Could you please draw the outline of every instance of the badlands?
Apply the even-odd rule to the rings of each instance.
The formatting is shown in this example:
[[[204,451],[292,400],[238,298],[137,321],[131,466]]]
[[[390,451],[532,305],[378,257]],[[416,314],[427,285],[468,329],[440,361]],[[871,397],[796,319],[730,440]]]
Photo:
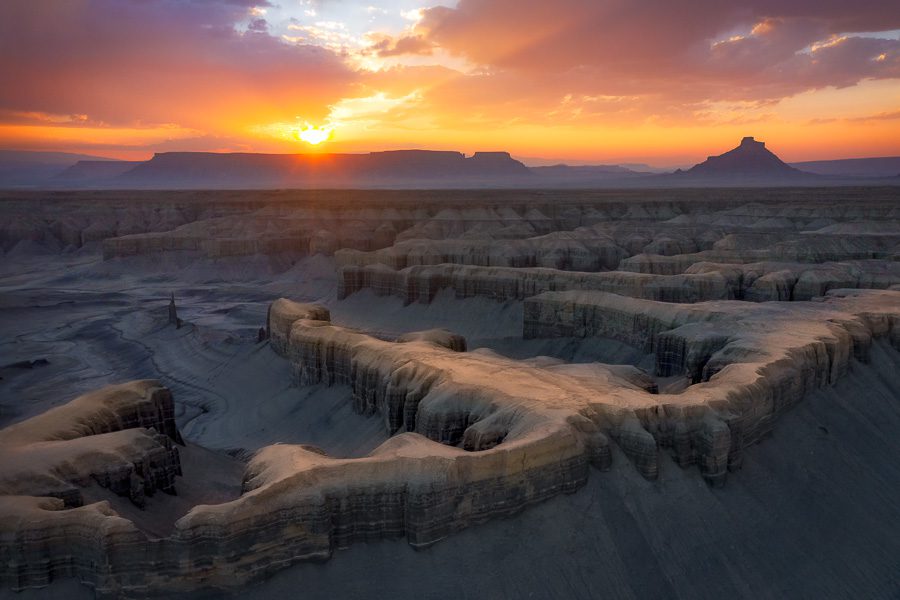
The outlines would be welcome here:
[[[0,597],[302,597],[318,598],[407,597],[655,598],[814,597],[896,598],[900,590],[900,198],[895,188],[773,189],[361,191],[4,192],[0,199]]]

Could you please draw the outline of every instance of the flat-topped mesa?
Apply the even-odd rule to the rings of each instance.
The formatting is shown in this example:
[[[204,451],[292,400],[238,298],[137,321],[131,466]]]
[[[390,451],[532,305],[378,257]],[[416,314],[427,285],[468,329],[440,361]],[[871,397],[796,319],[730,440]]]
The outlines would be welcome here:
[[[753,136],[746,136],[741,139],[740,146],[742,147],[753,146],[757,146],[761,148],[765,148],[765,143],[763,142],[756,141]]]
[[[172,152],[158,153],[150,160],[139,164],[116,179],[118,185],[155,188],[162,186],[184,188],[315,188],[351,187],[360,188],[389,184],[401,187],[417,187],[427,182],[439,185],[476,178],[484,183],[503,183],[509,178],[529,178],[532,174],[527,167],[504,152],[477,153],[469,159],[459,152],[420,150],[392,150],[358,154],[279,154]]]

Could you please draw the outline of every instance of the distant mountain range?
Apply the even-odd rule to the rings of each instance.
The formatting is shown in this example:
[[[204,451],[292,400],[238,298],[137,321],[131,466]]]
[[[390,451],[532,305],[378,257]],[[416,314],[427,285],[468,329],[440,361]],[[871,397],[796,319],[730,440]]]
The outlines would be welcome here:
[[[273,188],[479,188],[502,187],[542,188],[733,186],[828,185],[900,185],[900,157],[785,163],[753,137],[745,137],[737,147],[688,169],[662,174],[639,170],[622,165],[555,165],[528,167],[505,152],[477,152],[470,157],[451,151],[406,150],[353,154],[276,154],[177,152],[158,153],[149,161],[118,161],[76,154],[0,151],[0,188],[92,189]]]
[[[86,160],[80,160],[58,173],[52,178],[53,183],[69,184],[86,183],[109,180],[122,176],[140,165],[145,161]]]
[[[427,185],[451,184],[457,181],[466,181],[478,185],[489,185],[492,181],[533,177],[530,170],[505,152],[478,152],[468,158],[457,152],[414,150],[403,150],[361,154],[321,154],[317,155],[182,153],[168,153],[158,154],[117,178],[122,184],[155,187],[161,182],[178,187],[363,187],[367,186],[384,187],[392,186],[417,187]]]
[[[791,166],[803,171],[823,175],[861,177],[887,177],[900,175],[900,157],[881,157],[877,158],[866,158],[835,160],[826,160],[791,163]]]
[[[58,174],[63,170],[83,160],[111,162],[117,162],[111,159],[89,155],[59,152],[26,151],[10,150],[0,150],[0,187],[34,186],[48,183],[50,179]]]

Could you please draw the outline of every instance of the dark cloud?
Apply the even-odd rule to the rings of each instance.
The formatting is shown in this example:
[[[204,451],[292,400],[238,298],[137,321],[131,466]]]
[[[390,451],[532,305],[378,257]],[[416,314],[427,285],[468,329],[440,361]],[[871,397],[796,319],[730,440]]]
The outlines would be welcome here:
[[[262,18],[256,18],[251,21],[248,25],[247,29],[252,32],[259,33],[268,33],[268,24],[266,20]]]
[[[431,55],[435,45],[420,35],[413,35],[411,36],[404,36],[397,39],[386,37],[373,45],[370,51],[381,57],[407,55]]]

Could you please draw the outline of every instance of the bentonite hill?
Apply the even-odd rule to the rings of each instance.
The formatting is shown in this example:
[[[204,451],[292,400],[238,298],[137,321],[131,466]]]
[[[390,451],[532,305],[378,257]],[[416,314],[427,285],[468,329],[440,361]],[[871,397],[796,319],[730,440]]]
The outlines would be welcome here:
[[[896,188],[822,188],[593,191],[474,191],[10,192],[0,202],[2,369],[0,383],[0,577],[4,595],[67,597],[371,597],[560,597],[758,597],[891,597],[898,589],[900,501],[900,204]]]
[[[0,0],[0,600],[284,600],[900,600],[900,1],[874,0]]]

